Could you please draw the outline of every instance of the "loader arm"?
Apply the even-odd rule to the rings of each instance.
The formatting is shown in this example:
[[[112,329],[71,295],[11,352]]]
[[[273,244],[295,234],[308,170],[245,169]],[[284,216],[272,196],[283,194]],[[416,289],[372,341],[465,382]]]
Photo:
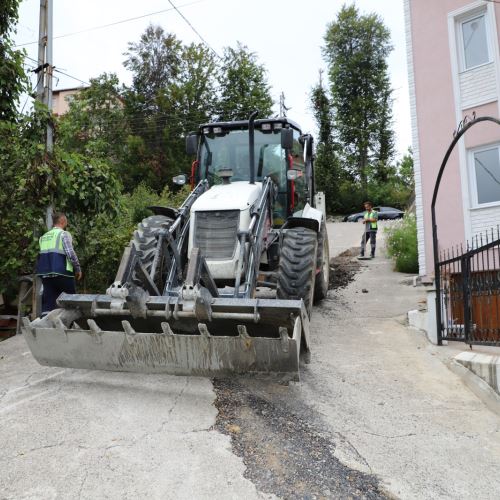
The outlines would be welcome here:
[[[240,244],[240,256],[238,262],[238,269],[236,273],[234,297],[239,297],[248,298],[252,296],[255,290],[260,259],[266,237],[268,246],[271,242],[270,238],[278,236],[274,233],[268,232],[266,235],[266,220],[272,228],[272,203],[276,196],[276,187],[271,178],[266,178],[261,195],[252,209],[252,216],[248,230],[240,232],[239,236]],[[244,286],[242,292],[240,289],[240,277],[244,275]]]

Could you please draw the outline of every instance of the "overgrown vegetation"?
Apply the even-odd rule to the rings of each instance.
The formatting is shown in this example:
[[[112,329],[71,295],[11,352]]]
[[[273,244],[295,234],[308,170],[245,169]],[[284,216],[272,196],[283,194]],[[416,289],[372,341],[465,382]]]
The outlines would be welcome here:
[[[389,256],[395,260],[395,267],[397,271],[407,273],[418,273],[419,269],[418,262],[417,229],[416,222],[416,218],[413,214],[409,214],[402,219],[396,222],[392,225],[385,228],[386,233],[386,246]]]
[[[187,195],[187,188],[182,189],[173,194],[166,186],[159,195],[144,184],[140,184],[131,194],[125,193],[120,196],[117,202],[118,210],[112,216],[102,212],[92,221],[92,226],[86,231],[82,232],[80,227],[77,235],[78,241],[79,257],[85,272],[83,285],[86,291],[102,293],[114,280],[121,256],[139,222],[144,218],[151,215],[151,211],[146,207],[155,205],[172,206],[176,207],[180,205]]]

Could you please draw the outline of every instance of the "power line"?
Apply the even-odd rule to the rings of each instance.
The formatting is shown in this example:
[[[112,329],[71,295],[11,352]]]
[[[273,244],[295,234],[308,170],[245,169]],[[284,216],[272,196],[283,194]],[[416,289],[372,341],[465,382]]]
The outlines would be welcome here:
[[[59,73],[63,75],[73,79],[85,85],[90,86],[90,83],[87,82],[79,78],[64,72],[54,67],[54,71]],[[35,59],[28,56],[25,56],[26,59],[30,59],[29,60],[38,64],[38,61]]]
[[[71,75],[60,70],[56,68],[55,67],[54,71],[59,73],[65,76],[73,79],[87,86],[90,86],[90,83],[87,82]]]
[[[188,25],[193,31],[202,41],[216,56],[218,59],[222,59],[219,55],[208,43],[202,36],[194,27],[190,22],[174,4],[171,0],[168,0],[168,1],[176,11]]]
[[[172,8],[165,9],[158,11],[134,17],[121,20],[103,25],[96,26],[77,31],[59,35],[53,37],[53,39],[59,39],[68,37],[92,31],[106,28],[121,24],[148,17],[171,11],[175,10],[179,12],[177,8],[172,4]],[[197,0],[182,5],[179,7],[186,7],[204,2],[206,0]],[[28,42],[20,44],[14,46],[14,48],[17,48],[35,44],[37,44],[38,40],[36,41]]]

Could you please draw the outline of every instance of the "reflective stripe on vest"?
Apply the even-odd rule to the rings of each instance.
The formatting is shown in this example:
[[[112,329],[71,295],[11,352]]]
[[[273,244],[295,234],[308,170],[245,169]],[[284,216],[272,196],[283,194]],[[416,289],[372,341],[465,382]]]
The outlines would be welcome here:
[[[44,275],[53,274],[67,276],[73,276],[73,266],[71,262],[67,257],[64,248],[62,237],[64,232],[61,228],[55,227],[43,235],[39,240],[40,253],[39,255],[37,267],[37,274]]]
[[[369,212],[367,210],[364,215],[364,220],[373,218],[378,219],[378,215],[377,212],[373,211]],[[376,230],[378,229],[377,221],[370,223],[370,228]]]

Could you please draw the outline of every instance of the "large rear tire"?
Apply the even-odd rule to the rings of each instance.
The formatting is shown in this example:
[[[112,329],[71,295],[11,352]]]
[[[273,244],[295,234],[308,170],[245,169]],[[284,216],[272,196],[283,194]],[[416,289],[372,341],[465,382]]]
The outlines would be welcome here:
[[[317,236],[318,240],[316,270],[317,274],[316,274],[314,294],[314,302],[316,303],[326,298],[329,286],[330,272],[329,243],[325,221],[322,221],[321,228]]]
[[[149,274],[154,260],[158,238],[160,231],[168,228],[173,223],[173,219],[162,215],[154,215],[146,218],[139,224],[133,235],[132,244],[136,251],[141,263]],[[162,262],[158,267],[153,280],[158,287],[162,287]],[[142,281],[134,270],[132,278],[134,283],[138,285],[142,285]]]
[[[293,300],[303,299],[308,315],[311,315],[315,284],[316,273],[317,233],[312,230],[300,227],[284,230],[281,247],[277,285],[277,298]]]

